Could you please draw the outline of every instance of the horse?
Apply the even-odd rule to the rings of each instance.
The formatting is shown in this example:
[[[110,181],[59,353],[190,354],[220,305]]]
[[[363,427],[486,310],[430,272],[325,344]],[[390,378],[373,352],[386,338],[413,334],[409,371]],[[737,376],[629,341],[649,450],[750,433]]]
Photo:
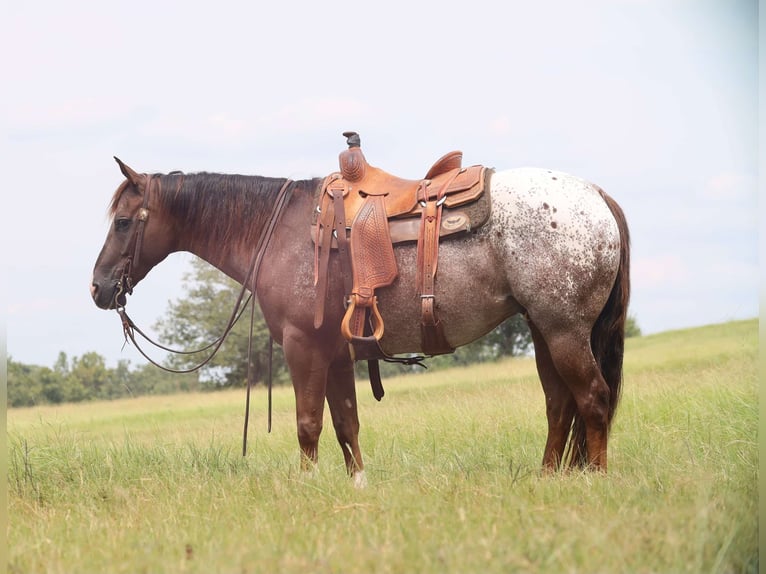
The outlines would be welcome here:
[[[622,208],[597,185],[572,175],[540,168],[518,168],[490,172],[491,218],[483,227],[441,241],[435,294],[446,337],[455,347],[473,342],[513,315],[522,314],[530,328],[536,364],[545,399],[547,438],[541,463],[544,474],[565,467],[607,471],[607,440],[621,391],[626,316],[630,291],[628,226]],[[352,354],[339,329],[344,312],[344,291],[338,254],[331,255],[324,320],[319,329],[314,325],[315,287],[314,246],[309,230],[321,178],[293,181],[283,178],[202,172],[157,174],[139,173],[115,157],[124,178],[109,203],[110,229],[94,267],[90,291],[95,304],[104,310],[124,307],[126,294],[171,252],[187,251],[205,260],[241,284],[247,281],[254,250],[269,225],[270,240],[259,248],[259,265],[252,285],[270,334],[283,349],[294,391],[301,469],[310,471],[317,463],[326,400],[348,474],[359,487],[367,483],[359,440],[359,421]],[[422,352],[419,318],[421,303],[416,292],[416,245],[404,243],[394,248],[399,275],[392,285],[379,290],[379,310],[387,327],[379,345],[390,355]]]

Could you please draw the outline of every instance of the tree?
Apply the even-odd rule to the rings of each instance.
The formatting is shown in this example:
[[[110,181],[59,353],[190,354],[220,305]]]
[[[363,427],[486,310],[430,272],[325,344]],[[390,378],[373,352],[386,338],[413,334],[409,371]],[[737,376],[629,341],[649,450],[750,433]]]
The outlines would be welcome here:
[[[170,394],[184,392],[204,390],[200,386],[198,372],[179,374],[163,371],[150,363],[146,363],[130,372],[126,387],[128,396],[137,396],[151,394]]]
[[[105,364],[105,359],[96,352],[88,352],[79,357],[73,358],[68,379],[68,387],[69,395],[64,399],[71,401],[90,399],[104,399],[115,398],[122,394],[119,389],[115,389],[111,379],[110,373]]]
[[[45,402],[42,391],[43,391],[42,383],[38,374],[39,367],[34,367],[16,362],[9,357],[7,363],[7,403],[9,407],[19,407],[32,406]]]
[[[180,350],[192,350],[202,348],[222,335],[242,286],[202,260],[196,258],[192,263],[192,270],[183,276],[185,296],[170,303],[166,316],[155,325],[162,343]],[[201,370],[201,378],[221,386],[237,386],[245,383],[247,375],[247,352],[250,321],[248,308],[237,323],[212,361]],[[263,382],[266,375],[269,333],[260,311],[256,306],[253,334],[253,365],[257,379]],[[197,365],[209,355],[208,351],[191,355],[172,355],[168,361],[171,368],[186,369]],[[285,381],[286,370],[281,351],[275,348],[274,359],[275,381]]]
[[[483,338],[472,344],[479,348],[478,358],[482,361],[490,361],[505,356],[517,356],[528,352],[532,344],[531,334],[523,316],[517,314],[502,323]]]
[[[641,337],[642,333],[636,319],[634,315],[628,315],[626,322],[625,331],[625,338],[636,337]]]
[[[69,370],[70,370],[68,357],[65,352],[61,351],[58,356],[57,360],[54,364],[53,371],[63,377],[67,377],[69,374]]]

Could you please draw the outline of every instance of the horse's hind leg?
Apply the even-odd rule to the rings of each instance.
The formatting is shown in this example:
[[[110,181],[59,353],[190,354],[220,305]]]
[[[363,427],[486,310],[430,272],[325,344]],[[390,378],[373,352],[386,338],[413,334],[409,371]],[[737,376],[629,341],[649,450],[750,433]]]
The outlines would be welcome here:
[[[350,358],[346,347],[331,365],[328,373],[327,390],[327,400],[330,410],[337,439],[341,447],[349,475],[354,478],[354,484],[359,487],[365,486],[366,482],[361,452],[358,439],[359,431],[359,424],[353,362]]]
[[[536,365],[545,396],[548,427],[548,434],[542,463],[544,471],[549,472],[553,471],[559,467],[563,457],[572,422],[577,408],[573,395],[556,369],[550,354],[547,343],[535,324],[530,319],[528,323],[534,344]]]
[[[589,330],[572,328],[568,330],[559,329],[547,331],[541,329],[555,369],[571,392],[577,408],[573,430],[572,443],[574,451],[571,461],[576,465],[582,462],[582,453],[578,451],[584,443],[587,454],[587,464],[595,469],[607,471],[607,442],[610,396],[610,390],[602,375],[591,350]],[[576,436],[580,431],[580,425],[584,426],[585,437]]]

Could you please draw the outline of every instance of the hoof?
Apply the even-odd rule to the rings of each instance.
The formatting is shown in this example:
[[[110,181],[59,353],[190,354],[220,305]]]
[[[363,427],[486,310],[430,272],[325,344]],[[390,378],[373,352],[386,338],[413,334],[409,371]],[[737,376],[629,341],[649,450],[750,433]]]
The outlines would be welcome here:
[[[363,489],[367,487],[367,480],[366,475],[364,470],[363,470],[353,472],[353,483],[355,488],[359,489]]]

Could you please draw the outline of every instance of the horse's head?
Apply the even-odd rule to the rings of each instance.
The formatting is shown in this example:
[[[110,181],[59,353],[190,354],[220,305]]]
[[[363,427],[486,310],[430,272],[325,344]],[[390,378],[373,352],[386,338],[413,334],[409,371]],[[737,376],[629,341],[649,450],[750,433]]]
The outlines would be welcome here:
[[[126,295],[131,293],[134,286],[145,277],[149,270],[165,258],[172,249],[172,240],[169,226],[163,224],[157,212],[159,186],[154,175],[139,174],[115,157],[126,179],[115,192],[110,208],[112,223],[103,247],[95,264],[91,287],[91,294],[97,306],[104,309],[111,309],[125,306]]]

